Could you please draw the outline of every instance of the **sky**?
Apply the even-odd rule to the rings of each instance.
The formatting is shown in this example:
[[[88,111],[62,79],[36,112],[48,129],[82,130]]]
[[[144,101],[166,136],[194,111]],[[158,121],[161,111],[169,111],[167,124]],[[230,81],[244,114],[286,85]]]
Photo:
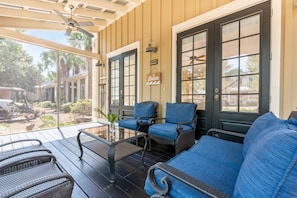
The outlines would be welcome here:
[[[61,44],[65,45],[69,45],[68,42],[68,38],[70,37],[65,36],[63,31],[57,31],[39,30],[27,30],[23,33],[25,34],[39,38],[47,40]],[[34,58],[34,63],[41,62],[40,59],[40,54],[45,51],[47,51],[50,49],[24,43],[20,43],[24,46],[23,47],[27,52],[30,55]]]

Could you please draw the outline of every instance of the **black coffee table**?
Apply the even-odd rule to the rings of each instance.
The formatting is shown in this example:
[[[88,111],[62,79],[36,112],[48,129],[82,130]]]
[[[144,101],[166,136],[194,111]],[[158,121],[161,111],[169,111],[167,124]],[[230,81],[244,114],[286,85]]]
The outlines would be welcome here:
[[[130,130],[125,128],[115,127],[115,132],[109,132],[109,126],[105,124],[101,126],[91,127],[90,128],[80,129],[77,138],[78,144],[81,152],[80,159],[81,161],[83,154],[83,150],[82,146],[89,148],[91,150],[109,162],[110,175],[110,179],[113,184],[115,180],[115,162],[116,162],[137,152],[142,151],[141,159],[143,164],[145,164],[143,160],[145,152],[147,145],[147,134],[139,131]],[[139,138],[144,138],[145,142],[143,148],[130,142]],[[81,134],[91,137],[91,140],[83,143],[81,141]]]

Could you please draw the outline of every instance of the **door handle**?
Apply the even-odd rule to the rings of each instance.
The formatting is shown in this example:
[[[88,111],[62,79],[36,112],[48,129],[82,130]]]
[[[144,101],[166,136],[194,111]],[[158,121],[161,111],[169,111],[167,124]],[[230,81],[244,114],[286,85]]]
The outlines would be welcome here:
[[[219,101],[220,96],[219,95],[219,88],[215,88],[214,93],[215,91],[214,99],[215,101]]]
[[[220,94],[215,94],[214,96],[214,100],[217,101],[219,101],[220,96],[218,95]]]

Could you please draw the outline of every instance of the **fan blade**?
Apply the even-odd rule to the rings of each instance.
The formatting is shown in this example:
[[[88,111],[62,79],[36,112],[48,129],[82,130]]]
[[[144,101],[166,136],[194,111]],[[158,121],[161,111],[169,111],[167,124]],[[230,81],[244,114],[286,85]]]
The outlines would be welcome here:
[[[54,9],[54,10],[58,16],[59,16],[63,19],[66,24],[70,23],[69,22],[68,18],[65,17],[62,13],[57,10]]]
[[[84,21],[86,22],[77,22],[78,26],[94,26],[93,22],[89,21]]]
[[[72,31],[72,28],[68,27],[65,33],[65,36],[70,36]]]
[[[79,27],[77,27],[77,30],[84,34],[85,34],[90,37],[93,38],[94,36],[94,35]]]

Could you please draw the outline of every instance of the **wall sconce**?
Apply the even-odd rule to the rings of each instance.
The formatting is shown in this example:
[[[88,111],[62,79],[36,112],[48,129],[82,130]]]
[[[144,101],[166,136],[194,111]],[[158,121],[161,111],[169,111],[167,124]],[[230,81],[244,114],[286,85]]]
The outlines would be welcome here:
[[[152,52],[156,53],[157,51],[157,47],[152,47],[150,43],[149,42],[147,49],[146,47],[146,52]]]
[[[99,59],[95,66],[100,67],[105,67],[105,64],[100,62],[100,61]]]

